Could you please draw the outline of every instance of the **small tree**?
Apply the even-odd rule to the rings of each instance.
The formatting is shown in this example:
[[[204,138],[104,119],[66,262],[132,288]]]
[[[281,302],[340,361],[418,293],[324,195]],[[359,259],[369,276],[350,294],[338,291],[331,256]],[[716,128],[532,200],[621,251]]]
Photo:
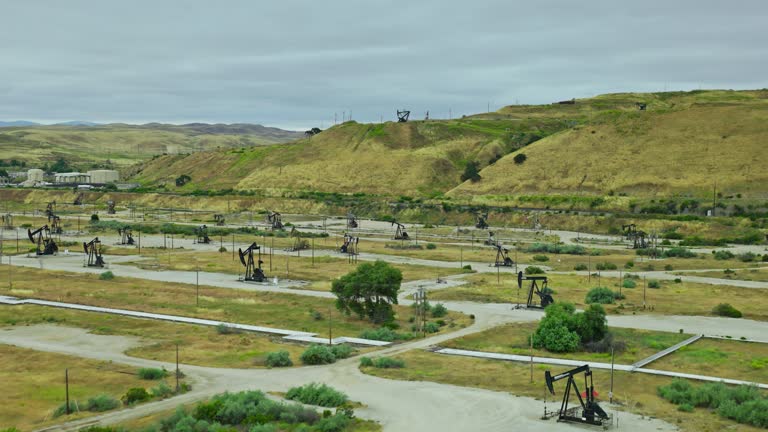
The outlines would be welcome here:
[[[479,173],[479,168],[477,162],[473,161],[468,161],[465,167],[465,170],[460,179],[463,181],[471,180],[473,182],[480,181],[481,177]]]
[[[176,178],[175,181],[176,186],[179,187],[183,186],[189,182],[190,180],[191,182],[191,178],[189,175],[183,174],[182,175]]]
[[[332,282],[332,292],[337,295],[336,307],[345,314],[355,313],[361,318],[366,317],[373,322],[380,323],[390,321],[393,317],[392,304],[398,304],[397,296],[402,280],[402,272],[381,260],[374,263],[364,263],[359,265],[357,269]]]

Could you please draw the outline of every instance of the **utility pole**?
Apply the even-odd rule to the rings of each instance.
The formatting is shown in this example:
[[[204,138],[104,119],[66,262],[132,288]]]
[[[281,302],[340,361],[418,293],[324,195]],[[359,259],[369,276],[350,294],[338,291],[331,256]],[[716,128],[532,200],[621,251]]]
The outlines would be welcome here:
[[[312,266],[314,269],[314,236],[312,239]]]
[[[530,339],[530,383],[533,383],[533,334],[531,334]]]
[[[612,403],[613,399],[614,374],[614,354],[615,354],[614,350],[614,346],[612,344],[611,349],[611,369],[610,384],[609,399],[609,403]]]
[[[176,343],[176,368],[175,372],[176,380],[176,393],[179,393],[180,389],[179,382],[179,377],[180,373],[179,366],[179,345],[180,344]]]
[[[69,397],[68,375],[68,368],[65,368],[65,396],[66,414],[69,415],[71,414],[70,408]]]
[[[232,236],[232,261],[235,261],[235,235],[233,231]]]
[[[196,269],[196,307],[199,307],[199,266],[197,266]]]
[[[328,340],[329,346],[332,346],[332,304],[333,303],[329,304],[329,338]]]

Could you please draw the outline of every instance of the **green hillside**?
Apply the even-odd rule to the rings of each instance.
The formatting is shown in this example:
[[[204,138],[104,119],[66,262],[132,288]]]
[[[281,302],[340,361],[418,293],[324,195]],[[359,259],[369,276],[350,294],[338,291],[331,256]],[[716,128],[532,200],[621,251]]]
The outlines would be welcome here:
[[[248,147],[286,142],[298,138],[302,134],[256,125],[220,125],[192,124],[179,126],[158,124],[134,125],[113,124],[101,126],[33,126],[0,128],[0,159],[6,162],[13,160],[26,162],[27,167],[39,167],[62,158],[79,170],[105,164],[107,160],[118,167],[130,165],[164,153],[184,153],[221,148]]]
[[[527,106],[509,106],[497,111],[454,120],[415,121],[404,123],[362,124],[351,122],[335,126],[310,139],[303,139],[276,147],[244,148],[160,157],[142,166],[135,178],[146,185],[175,189],[174,178],[187,173],[193,180],[180,191],[199,189],[274,190],[304,190],[330,192],[359,192],[388,195],[431,196],[442,193],[457,197],[504,196],[524,194],[615,195],[643,196],[710,195],[717,179],[718,191],[762,198],[768,189],[768,150],[765,145],[768,138],[768,90],[750,91],[703,91],[642,94],[631,93],[603,95],[566,104]],[[481,180],[462,182],[460,178],[468,161],[475,161],[482,169]],[[527,158],[523,164],[514,163],[514,157],[523,152]],[[636,103],[647,103],[647,109],[641,112]]]

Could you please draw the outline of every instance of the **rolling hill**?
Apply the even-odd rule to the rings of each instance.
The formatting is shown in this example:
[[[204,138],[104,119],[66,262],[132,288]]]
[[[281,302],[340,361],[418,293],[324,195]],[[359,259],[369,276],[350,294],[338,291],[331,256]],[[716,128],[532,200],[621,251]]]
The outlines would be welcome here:
[[[711,90],[686,92],[608,94],[564,104],[514,106],[457,120],[414,121],[406,123],[360,124],[351,121],[331,128],[310,139],[300,139],[283,146],[233,149],[160,157],[140,167],[135,177],[140,183],[174,189],[174,178],[187,173],[193,181],[181,189],[292,190],[420,196],[446,195],[474,199],[481,196],[506,196],[524,194],[617,195],[640,196],[711,196],[716,181],[718,191],[763,199],[768,192],[768,90],[742,91]],[[481,180],[463,182],[460,178],[468,161],[476,161],[481,168]],[[513,157],[523,152],[527,158],[523,164],[516,164]],[[647,104],[646,110],[638,110],[637,102]]]
[[[251,147],[287,142],[302,137],[301,133],[249,124],[209,124],[197,123],[185,125],[173,125],[153,123],[144,125],[113,124],[105,125],[64,125],[3,127],[0,131],[0,159],[24,161],[29,166],[39,166],[63,158],[78,169],[85,169],[104,164],[108,158],[117,167],[125,167],[164,153],[184,153],[222,148]]]

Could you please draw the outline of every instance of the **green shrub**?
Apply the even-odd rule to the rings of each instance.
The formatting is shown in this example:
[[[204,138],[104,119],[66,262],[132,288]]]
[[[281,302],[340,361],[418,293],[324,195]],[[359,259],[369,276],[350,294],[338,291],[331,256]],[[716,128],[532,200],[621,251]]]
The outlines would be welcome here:
[[[574,270],[577,271],[584,271],[588,270],[588,266],[585,264],[578,264],[574,266]]]
[[[363,367],[372,367],[373,365],[373,361],[371,358],[367,357],[362,357],[360,360],[360,366]]]
[[[271,367],[288,367],[293,366],[293,362],[290,358],[289,352],[285,351],[280,351],[276,352],[271,352],[267,353],[265,362],[266,366]]]
[[[468,264],[461,267],[465,270],[470,270],[471,272],[472,268],[471,265]]]
[[[678,406],[678,411],[685,412],[693,412],[694,410],[694,406],[690,404],[686,403]]]
[[[432,317],[438,318],[443,317],[448,314],[448,310],[443,304],[439,303],[432,307],[431,313]]]
[[[121,400],[124,405],[132,405],[136,403],[142,402],[150,399],[150,394],[144,388],[138,387],[136,388],[131,388],[122,396]]]
[[[335,362],[336,358],[332,349],[325,345],[312,344],[300,355],[301,362],[307,365],[315,365],[330,364]]]
[[[616,293],[609,288],[605,287],[596,287],[589,290],[585,298],[585,302],[588,304],[596,303],[601,304],[613,304],[616,298]]]
[[[755,260],[758,256],[755,254],[751,252],[748,252],[737,255],[738,259],[743,262],[751,262]]]
[[[636,283],[634,280],[630,279],[624,279],[622,283],[622,287],[631,289],[632,288],[636,288]]]
[[[664,251],[663,256],[669,258],[673,257],[682,258],[693,258],[697,256],[697,254],[686,248],[680,247],[674,247]]]
[[[121,402],[109,395],[103,394],[91,398],[87,400],[86,408],[88,411],[97,412],[102,412],[107,411],[118,408]]]
[[[578,245],[570,245],[551,243],[535,243],[525,248],[525,251],[529,253],[540,253],[561,254],[582,255],[586,255],[590,252],[582,246]]]
[[[316,425],[316,429],[320,432],[340,432],[346,429],[350,422],[350,418],[343,414],[339,413],[332,416],[326,417],[321,419]]]
[[[59,417],[66,414],[66,410],[67,404],[63,403],[57,407],[54,411],[52,415],[54,418]],[[69,402],[69,409],[70,413],[75,413],[80,411],[78,406],[80,405],[77,401],[71,400]]]
[[[765,398],[755,386],[728,386],[723,383],[707,383],[694,388],[688,381],[675,378],[668,386],[662,386],[657,389],[659,395],[670,402],[677,405],[682,412],[697,407],[712,409],[719,415],[737,422],[763,428],[768,427],[768,398]]]
[[[633,261],[629,261],[625,263],[624,266],[625,269],[631,269],[633,268],[635,263]]]
[[[218,250],[221,253],[227,252],[227,248],[224,246],[220,246]]]
[[[140,368],[137,372],[138,377],[145,380],[158,380],[164,378],[168,376],[168,372],[164,369],[156,368]]]
[[[305,404],[327,407],[337,407],[345,404],[348,400],[347,395],[324,384],[312,383],[306,385],[289,389],[286,395],[286,399],[298,401]]]
[[[348,344],[338,344],[340,345],[335,345],[331,347],[331,351],[336,359],[343,359],[347,358],[356,350]]]
[[[114,275],[111,271],[107,271],[100,274],[99,277],[100,280],[112,280],[116,277]]]
[[[173,389],[164,382],[160,382],[157,386],[152,388],[151,393],[152,397],[162,399],[169,397],[175,393]]]
[[[527,160],[527,156],[523,153],[516,154],[513,158],[514,163],[519,165],[523,163]]]
[[[649,280],[647,284],[648,288],[652,288],[655,289],[661,288],[661,284],[660,281],[656,280]]]
[[[408,340],[413,338],[413,336],[407,333],[400,333],[396,332],[389,328],[385,327],[381,327],[376,329],[369,329],[362,332],[359,336],[360,338],[390,342],[397,340]]]
[[[436,244],[432,243],[428,243],[426,246],[427,249],[429,250],[433,250],[437,248]]]
[[[725,260],[732,259],[736,256],[731,252],[726,250],[719,250],[717,251],[712,251],[713,257],[717,260]]]
[[[545,272],[542,268],[535,266],[527,266],[525,269],[524,273],[527,275],[544,274]]]
[[[377,368],[382,368],[386,369],[391,368],[404,368],[406,363],[402,360],[389,357],[379,357],[373,360],[373,366]]]
[[[436,333],[439,331],[440,327],[437,323],[431,322],[427,322],[424,327],[425,332],[428,333]]]
[[[534,261],[541,262],[545,262],[549,261],[549,258],[545,255],[534,255],[533,258]]]
[[[713,314],[720,316],[735,318],[742,318],[742,313],[734,307],[728,303],[721,303],[716,306],[712,309]]]
[[[617,269],[617,266],[612,263],[604,262],[602,263],[598,263],[596,264],[596,268],[598,271],[615,270]]]
[[[234,334],[238,334],[242,332],[243,331],[238,328],[227,325],[223,323],[221,323],[216,326],[216,330],[218,334],[225,335]]]

